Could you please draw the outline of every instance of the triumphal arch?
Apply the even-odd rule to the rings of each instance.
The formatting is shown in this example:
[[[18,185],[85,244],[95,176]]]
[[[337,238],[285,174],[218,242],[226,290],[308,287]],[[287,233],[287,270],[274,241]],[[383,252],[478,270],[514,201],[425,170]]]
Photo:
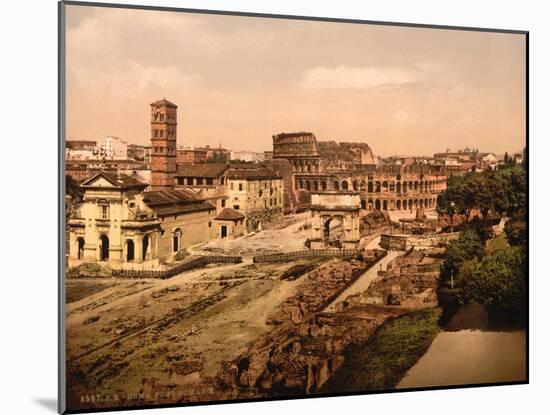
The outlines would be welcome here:
[[[311,249],[320,249],[334,247],[346,249],[354,249],[358,248],[360,238],[359,225],[359,214],[361,206],[360,193],[356,191],[328,190],[311,193],[312,232],[311,237]]]

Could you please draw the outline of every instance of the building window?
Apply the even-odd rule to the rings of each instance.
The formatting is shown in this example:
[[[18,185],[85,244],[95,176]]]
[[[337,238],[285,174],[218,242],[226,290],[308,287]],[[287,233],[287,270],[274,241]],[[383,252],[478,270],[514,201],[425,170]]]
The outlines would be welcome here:
[[[197,185],[203,185],[203,178],[197,178]]]
[[[180,229],[175,229],[173,232],[173,252],[175,253],[179,251],[180,247],[181,237],[181,233]]]
[[[233,205],[233,209],[238,210],[240,209],[240,206],[238,205]]]
[[[101,219],[109,219],[109,206],[107,205],[100,205],[100,214]]]
[[[223,199],[221,201],[221,206],[223,209],[226,205],[226,201],[227,200]]]
[[[178,177],[177,180],[177,184],[180,185],[184,185],[184,179],[180,177]]]
[[[241,183],[239,183],[239,191],[242,191],[243,189],[243,184]]]
[[[234,190],[234,187],[232,182],[230,185],[230,189],[233,190]]]
[[[213,178],[206,178],[206,185],[213,185]]]
[[[210,220],[208,223],[209,228],[212,227],[212,223]]]

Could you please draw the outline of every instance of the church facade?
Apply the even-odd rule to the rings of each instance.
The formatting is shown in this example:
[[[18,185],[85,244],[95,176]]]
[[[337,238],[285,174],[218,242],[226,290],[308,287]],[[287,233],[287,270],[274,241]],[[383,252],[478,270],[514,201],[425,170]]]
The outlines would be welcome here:
[[[216,228],[214,224],[216,213],[215,206],[198,196],[195,192],[184,189],[174,189],[143,192],[147,185],[130,176],[115,173],[99,172],[80,184],[84,194],[82,202],[77,205],[69,221],[69,266],[76,266],[86,262],[103,263],[113,269],[147,270],[158,269],[183,257],[190,246],[216,238]]]

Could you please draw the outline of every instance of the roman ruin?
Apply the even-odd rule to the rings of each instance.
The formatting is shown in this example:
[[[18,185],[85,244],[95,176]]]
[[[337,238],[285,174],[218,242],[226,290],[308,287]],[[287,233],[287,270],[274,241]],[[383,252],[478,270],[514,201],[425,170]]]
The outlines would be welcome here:
[[[359,191],[361,208],[368,210],[409,211],[426,208],[431,209],[435,208],[437,195],[445,189],[447,175],[443,165],[413,164],[406,165],[377,163],[371,148],[366,143],[352,143],[318,142],[314,134],[309,132],[283,133],[273,136],[273,165],[282,166],[286,162],[291,168],[282,175],[286,177],[289,204],[288,209],[304,209],[311,203],[311,194],[320,191]]]

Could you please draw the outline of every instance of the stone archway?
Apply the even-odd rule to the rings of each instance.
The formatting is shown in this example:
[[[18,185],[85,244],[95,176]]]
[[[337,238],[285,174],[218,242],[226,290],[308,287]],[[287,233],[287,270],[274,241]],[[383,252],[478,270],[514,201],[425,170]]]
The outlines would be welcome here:
[[[340,242],[344,233],[343,224],[344,219],[343,216],[335,215],[330,216],[326,215],[322,217],[323,225],[323,242],[327,243],[331,246],[335,246],[336,242]],[[340,245],[336,247],[341,247]]]
[[[356,249],[358,246],[360,238],[359,229],[359,213],[361,206],[361,200],[358,192],[349,192],[345,194],[334,191],[319,193],[313,193],[311,207],[312,218],[311,239],[311,249],[335,248]]]

